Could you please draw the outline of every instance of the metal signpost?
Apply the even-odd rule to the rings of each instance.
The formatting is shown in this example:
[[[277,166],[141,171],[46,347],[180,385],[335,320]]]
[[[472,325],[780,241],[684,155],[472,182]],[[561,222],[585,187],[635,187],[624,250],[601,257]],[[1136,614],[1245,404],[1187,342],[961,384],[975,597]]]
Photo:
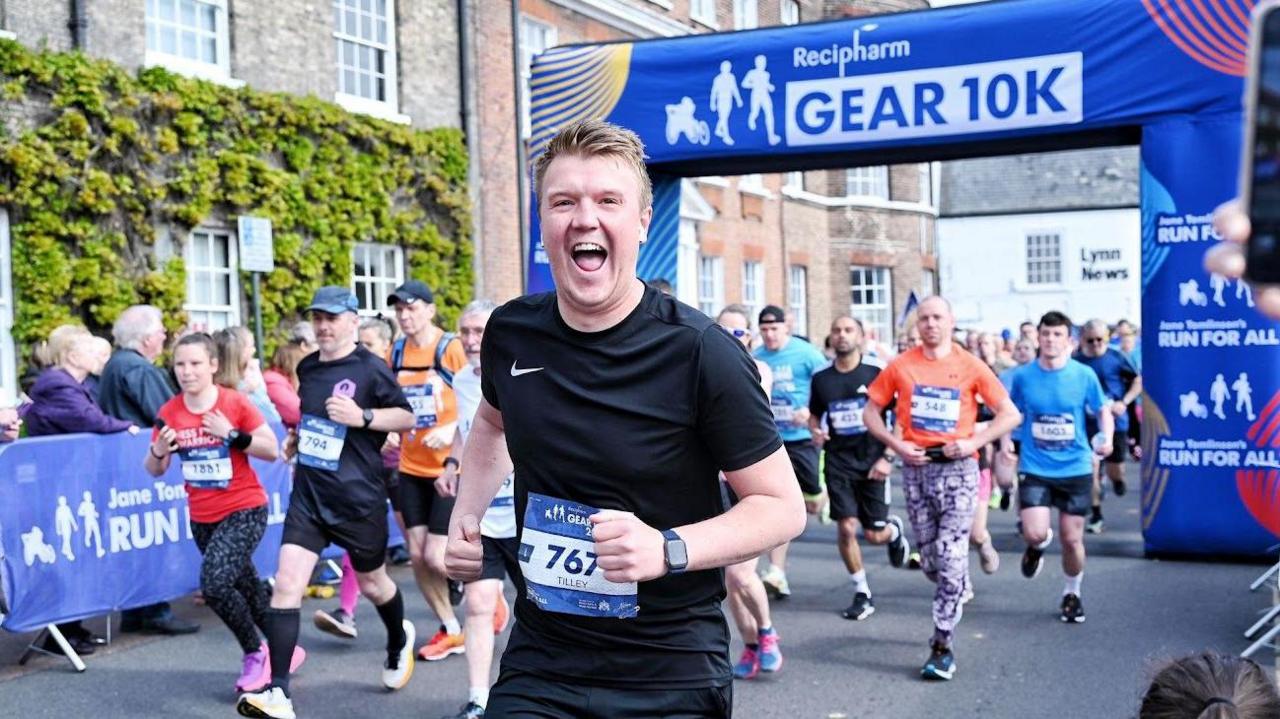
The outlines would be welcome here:
[[[264,336],[262,324],[260,281],[260,274],[274,271],[274,253],[271,221],[266,218],[247,216],[240,216],[238,220],[239,260],[240,270],[252,272],[252,293],[255,339],[259,354],[264,352]]]

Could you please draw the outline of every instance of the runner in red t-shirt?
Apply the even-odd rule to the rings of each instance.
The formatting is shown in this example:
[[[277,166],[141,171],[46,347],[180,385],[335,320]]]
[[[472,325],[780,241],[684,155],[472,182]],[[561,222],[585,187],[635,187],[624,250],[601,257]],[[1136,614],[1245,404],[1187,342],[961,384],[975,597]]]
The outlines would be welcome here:
[[[175,348],[174,370],[183,391],[162,405],[144,466],[155,477],[167,472],[176,453],[186,485],[193,538],[202,555],[201,590],[206,603],[235,635],[245,655],[242,672],[236,684],[237,691],[255,691],[270,681],[267,649],[258,632],[270,599],[270,590],[261,582],[251,559],[267,525],[267,496],[248,460],[249,455],[272,462],[278,457],[278,440],[250,400],[238,391],[213,384],[217,363],[214,341],[204,332],[184,336]],[[300,664],[305,654],[300,648],[294,655],[294,664]]]
[[[976,507],[979,472],[976,451],[1012,430],[1022,418],[995,374],[981,360],[951,343],[954,320],[948,301],[935,295],[922,302],[917,311],[917,324],[923,344],[896,357],[870,385],[862,420],[871,434],[902,457],[905,499],[925,575],[937,585],[933,605],[934,632],[930,657],[921,671],[924,678],[947,680],[953,677],[955,661],[950,642],[961,615],[961,600],[967,579],[970,529]],[[978,397],[997,414],[984,430],[975,432]],[[890,432],[880,414],[890,407],[902,432],[901,439]]]

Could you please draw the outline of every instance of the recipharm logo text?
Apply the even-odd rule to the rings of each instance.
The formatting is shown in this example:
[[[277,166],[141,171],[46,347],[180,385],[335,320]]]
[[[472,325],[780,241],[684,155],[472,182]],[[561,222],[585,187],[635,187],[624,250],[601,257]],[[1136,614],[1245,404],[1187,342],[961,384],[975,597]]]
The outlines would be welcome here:
[[[903,138],[973,133],[1080,123],[1083,118],[1083,55],[1078,52],[974,64],[888,73],[786,82],[786,141],[791,146],[861,143]]]

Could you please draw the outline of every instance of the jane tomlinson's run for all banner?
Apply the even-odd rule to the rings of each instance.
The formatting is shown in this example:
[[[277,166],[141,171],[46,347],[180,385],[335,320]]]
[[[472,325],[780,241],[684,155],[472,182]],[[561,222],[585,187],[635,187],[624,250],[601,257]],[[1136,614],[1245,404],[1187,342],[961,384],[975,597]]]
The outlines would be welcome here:
[[[163,477],[153,478],[141,468],[150,441],[148,430],[136,435],[71,435],[28,439],[0,446],[0,540],[0,577],[10,610],[0,626],[9,631],[30,631],[51,623],[104,614],[114,610],[147,605],[188,594],[199,586],[200,557],[191,538],[182,472],[176,461]],[[262,576],[274,574],[293,471],[285,462],[268,463],[250,459],[268,495],[268,528],[253,557]]]
[[[768,172],[789,159],[806,158],[832,168],[846,154],[864,164],[881,148],[989,143],[1039,136],[1050,150],[1052,137],[1113,128],[1142,128],[1142,255],[1145,409],[1142,497],[1145,544],[1150,552],[1263,554],[1280,534],[1280,366],[1275,324],[1254,313],[1248,286],[1204,273],[1200,258],[1214,238],[1209,221],[1213,208],[1235,194],[1250,0],[1171,3],[1154,0],[1024,0],[674,39],[556,48],[536,58],[532,69],[532,156],[540,153],[559,126],[584,117],[602,117],[636,131],[644,141],[659,188],[679,185],[671,176]],[[641,250],[640,276],[675,279],[679,193],[656,203],[649,241]],[[535,235],[528,260],[529,291],[551,289],[550,274]]]

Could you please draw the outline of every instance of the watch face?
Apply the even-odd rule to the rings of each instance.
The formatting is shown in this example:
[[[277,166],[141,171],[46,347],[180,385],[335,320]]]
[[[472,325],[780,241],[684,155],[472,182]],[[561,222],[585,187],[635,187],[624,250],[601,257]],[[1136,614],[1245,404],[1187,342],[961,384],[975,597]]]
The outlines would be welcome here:
[[[683,569],[687,564],[687,553],[685,543],[680,540],[672,540],[667,543],[668,558],[668,562],[671,567],[677,569]]]

